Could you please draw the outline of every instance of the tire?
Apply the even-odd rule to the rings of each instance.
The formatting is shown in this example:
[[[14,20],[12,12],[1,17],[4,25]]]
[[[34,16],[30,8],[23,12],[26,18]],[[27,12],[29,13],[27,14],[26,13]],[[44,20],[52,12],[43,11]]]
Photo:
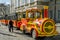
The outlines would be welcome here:
[[[23,31],[24,35],[26,32],[24,29]]]
[[[31,34],[32,38],[34,38],[35,40],[36,36],[36,31],[34,30],[33,29]]]
[[[17,30],[20,30],[18,27]]]
[[[21,26],[21,29],[20,30],[25,34],[26,33],[25,26]]]

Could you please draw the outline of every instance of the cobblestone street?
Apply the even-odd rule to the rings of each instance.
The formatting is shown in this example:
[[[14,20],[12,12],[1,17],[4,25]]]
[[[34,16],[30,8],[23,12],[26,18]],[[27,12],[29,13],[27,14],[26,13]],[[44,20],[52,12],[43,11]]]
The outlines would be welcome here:
[[[12,32],[11,34],[8,30],[8,26],[2,26],[1,24],[0,29],[0,40],[35,40],[31,38],[33,37],[28,37],[30,36],[26,35],[19,31],[14,30],[13,34]]]
[[[60,0],[0,0],[0,40],[60,40]]]
[[[29,34],[24,34],[20,31],[18,30],[14,30],[14,32],[13,33],[8,31],[8,26],[1,25],[0,28],[0,40],[41,40],[40,37],[35,39],[32,38],[32,36],[31,38]],[[60,35],[49,38],[45,38],[44,40],[60,40],[60,36],[58,36]],[[43,40],[43,39],[42,38],[42,40]]]

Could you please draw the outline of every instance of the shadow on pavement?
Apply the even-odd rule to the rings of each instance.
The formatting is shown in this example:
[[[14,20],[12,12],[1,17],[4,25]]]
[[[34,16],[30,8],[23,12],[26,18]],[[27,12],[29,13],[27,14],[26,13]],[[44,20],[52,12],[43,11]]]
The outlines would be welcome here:
[[[28,36],[26,37],[31,37],[32,38],[31,34],[29,33],[24,34]]]
[[[10,34],[2,33],[1,33],[0,31],[0,34],[9,36],[16,37],[18,37]]]
[[[56,35],[58,36],[48,37],[42,37],[44,38],[39,37],[34,40],[60,40],[60,35]]]
[[[19,32],[14,32],[15,34],[22,35],[27,37],[31,37],[32,36],[28,33],[24,33],[26,34]]]
[[[38,37],[36,38],[34,39],[36,40],[44,40],[44,37]]]
[[[13,33],[21,35],[25,35],[23,33],[17,32],[13,32]]]

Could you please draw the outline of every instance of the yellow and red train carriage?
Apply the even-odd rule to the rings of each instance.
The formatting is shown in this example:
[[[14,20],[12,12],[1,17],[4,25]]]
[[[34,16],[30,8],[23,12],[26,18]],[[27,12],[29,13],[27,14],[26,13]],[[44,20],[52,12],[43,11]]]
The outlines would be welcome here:
[[[25,16],[25,18],[21,18],[22,23],[20,27],[20,30],[22,30],[24,34],[25,33],[30,33],[33,38],[35,38],[39,36],[42,37],[49,37],[57,35],[56,27],[55,24],[54,20],[53,20],[49,18],[48,17],[48,7],[46,5],[46,10],[44,7],[44,12],[43,14],[41,9],[36,9],[32,8],[27,10]],[[44,15],[44,16],[43,17],[43,15]]]
[[[22,17],[20,18],[19,17],[17,19],[14,19],[14,20],[12,19],[14,23],[14,25],[16,27],[23,31],[23,33],[30,33],[31,35],[34,38],[38,37],[39,35],[40,37],[48,37],[49,36],[50,37],[51,36],[57,35],[56,26],[55,26],[55,23],[54,20],[48,18],[48,7],[47,6],[45,6],[46,7],[46,9],[44,8],[44,13],[42,12],[42,9],[38,9],[37,7],[35,10],[34,8],[28,9],[28,10],[26,10],[26,13],[21,13],[19,16]],[[9,23],[9,20],[5,20],[5,21],[4,20],[1,21],[2,23],[8,24]],[[20,20],[18,20],[19,18]],[[11,17],[12,18],[12,17]]]

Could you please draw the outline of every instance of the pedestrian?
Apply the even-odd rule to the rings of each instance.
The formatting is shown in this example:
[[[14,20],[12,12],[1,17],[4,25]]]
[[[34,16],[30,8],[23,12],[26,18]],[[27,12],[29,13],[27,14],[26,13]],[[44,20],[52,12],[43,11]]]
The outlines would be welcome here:
[[[13,21],[11,19],[9,22],[9,32],[13,32]]]

